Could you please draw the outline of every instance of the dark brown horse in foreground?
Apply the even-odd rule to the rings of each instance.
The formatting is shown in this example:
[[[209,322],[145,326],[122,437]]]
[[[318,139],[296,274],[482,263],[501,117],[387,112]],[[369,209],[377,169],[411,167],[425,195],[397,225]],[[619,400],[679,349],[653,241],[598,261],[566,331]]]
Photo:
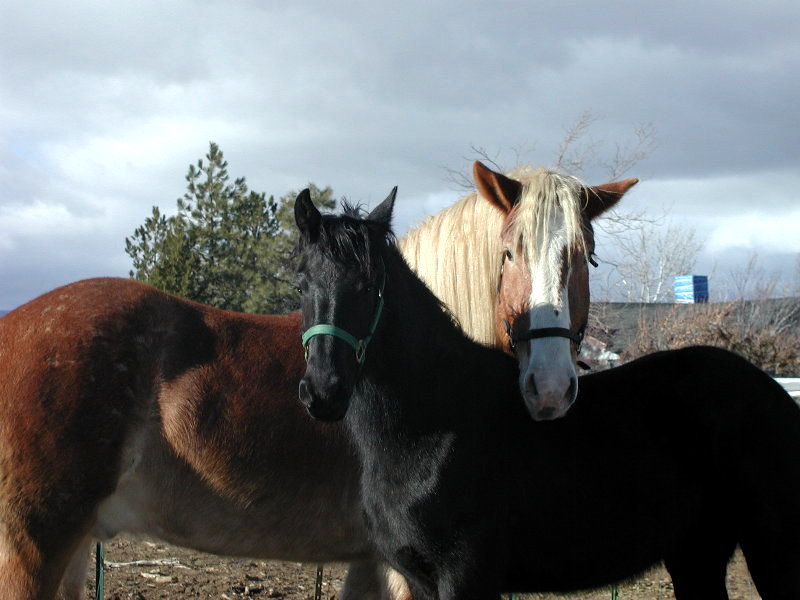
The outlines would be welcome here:
[[[218,554],[314,562],[345,561],[352,563],[342,598],[376,598],[384,588],[382,567],[376,562],[363,525],[355,454],[339,427],[313,422],[297,402],[297,386],[304,370],[298,315],[264,316],[236,314],[185,301],[127,279],[96,279],[71,284],[29,302],[0,319],[0,596],[13,600],[52,599],[61,582],[62,596],[71,600],[82,597],[91,538],[107,539],[125,531],[155,536],[174,544]],[[504,213],[473,193],[408,235],[406,250],[437,290],[436,274],[444,272],[476,288],[454,303],[454,312],[477,338],[487,341],[494,331],[494,300],[500,278]],[[567,346],[564,360],[553,361],[553,369],[573,369]],[[432,240],[437,250],[434,260],[422,260]],[[527,197],[522,194],[514,202],[524,205]]]
[[[636,575],[663,560],[672,578],[677,600],[727,600],[725,567],[739,543],[756,587],[764,600],[800,599],[800,409],[778,383],[741,357],[717,348],[697,347],[651,355],[612,370],[582,377],[577,402],[565,417],[548,423],[527,419],[515,380],[518,366],[504,353],[470,342],[454,324],[433,293],[415,276],[395,247],[389,225],[395,196],[391,195],[366,218],[347,208],[342,216],[321,216],[305,191],[298,196],[295,215],[302,235],[298,275],[309,364],[300,385],[300,399],[314,417],[327,421],[344,419],[362,464],[361,490],[370,535],[384,559],[405,576],[415,600],[497,599],[501,592],[567,591],[602,586]],[[357,360],[342,335],[370,341],[363,360]]]

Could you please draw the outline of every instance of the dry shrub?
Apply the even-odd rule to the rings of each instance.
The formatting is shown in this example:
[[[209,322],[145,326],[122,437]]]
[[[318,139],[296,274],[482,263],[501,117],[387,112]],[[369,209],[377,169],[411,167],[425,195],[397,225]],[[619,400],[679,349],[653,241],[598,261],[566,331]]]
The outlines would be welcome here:
[[[728,349],[741,355],[773,376],[793,377],[800,375],[800,301],[796,298],[784,299],[687,305],[676,304],[664,315],[657,317],[642,314],[639,319],[638,331],[623,354],[624,362],[655,351],[680,348],[691,345],[709,345]]]

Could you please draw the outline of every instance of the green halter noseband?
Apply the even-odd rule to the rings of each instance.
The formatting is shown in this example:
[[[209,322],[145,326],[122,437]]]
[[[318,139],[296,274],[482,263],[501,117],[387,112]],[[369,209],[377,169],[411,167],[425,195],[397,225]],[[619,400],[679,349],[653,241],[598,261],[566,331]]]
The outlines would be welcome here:
[[[345,342],[353,348],[355,352],[358,364],[362,365],[365,359],[365,355],[366,349],[374,334],[381,316],[384,302],[383,297],[383,290],[385,282],[385,269],[378,292],[378,299],[374,315],[371,322],[368,335],[362,339],[358,339],[348,332],[334,325],[328,324],[318,324],[311,327],[304,332],[301,337],[301,341],[305,351],[305,359],[308,360],[308,346],[311,338],[321,335],[329,335],[337,338]]]

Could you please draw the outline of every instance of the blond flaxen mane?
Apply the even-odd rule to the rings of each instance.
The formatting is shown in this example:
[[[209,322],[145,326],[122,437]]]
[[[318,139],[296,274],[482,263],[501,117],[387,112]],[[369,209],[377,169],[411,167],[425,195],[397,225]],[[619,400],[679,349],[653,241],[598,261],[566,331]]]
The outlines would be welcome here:
[[[407,233],[398,244],[408,263],[453,313],[466,333],[478,342],[493,346],[497,345],[493,308],[496,302],[504,249],[501,238],[505,215],[476,193],[472,193],[428,219]],[[529,265],[534,265],[549,245],[556,211],[562,212],[564,241],[571,249],[584,249],[580,197],[581,184],[578,179],[547,170],[522,167],[510,172],[509,176],[523,183],[523,190],[515,216],[510,223],[514,241],[523,239]]]
[[[547,285],[551,291],[550,296],[554,301],[560,297],[562,284],[563,260],[570,261],[574,251],[586,253],[585,235],[582,216],[581,182],[578,178],[543,169],[533,169],[524,166],[509,175],[523,183],[522,199],[508,225],[508,236],[514,245],[523,249],[528,268],[533,270],[533,264],[545,268]]]
[[[478,342],[489,345],[495,345],[493,308],[502,261],[500,249],[500,237],[503,224],[503,214],[473,192],[448,208],[430,217],[400,240],[399,246],[408,263],[454,314],[465,332]]]

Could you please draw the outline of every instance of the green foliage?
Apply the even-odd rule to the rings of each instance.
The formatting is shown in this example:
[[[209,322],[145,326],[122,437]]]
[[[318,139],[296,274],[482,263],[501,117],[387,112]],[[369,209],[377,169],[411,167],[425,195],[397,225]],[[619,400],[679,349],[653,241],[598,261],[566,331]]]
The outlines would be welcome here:
[[[298,238],[293,220],[293,204],[297,192],[288,192],[277,201],[271,196],[249,190],[243,176],[230,183],[226,161],[217,144],[211,143],[206,159],[190,166],[186,176],[187,192],[177,202],[177,214],[168,218],[157,207],[153,207],[152,214],[125,242],[127,254],[133,259],[131,277],[180,296],[224,309],[248,312],[271,313],[288,312],[297,308],[298,301],[293,285],[291,254]],[[310,183],[311,195],[319,207],[331,208],[334,204],[331,188],[320,189]]]

